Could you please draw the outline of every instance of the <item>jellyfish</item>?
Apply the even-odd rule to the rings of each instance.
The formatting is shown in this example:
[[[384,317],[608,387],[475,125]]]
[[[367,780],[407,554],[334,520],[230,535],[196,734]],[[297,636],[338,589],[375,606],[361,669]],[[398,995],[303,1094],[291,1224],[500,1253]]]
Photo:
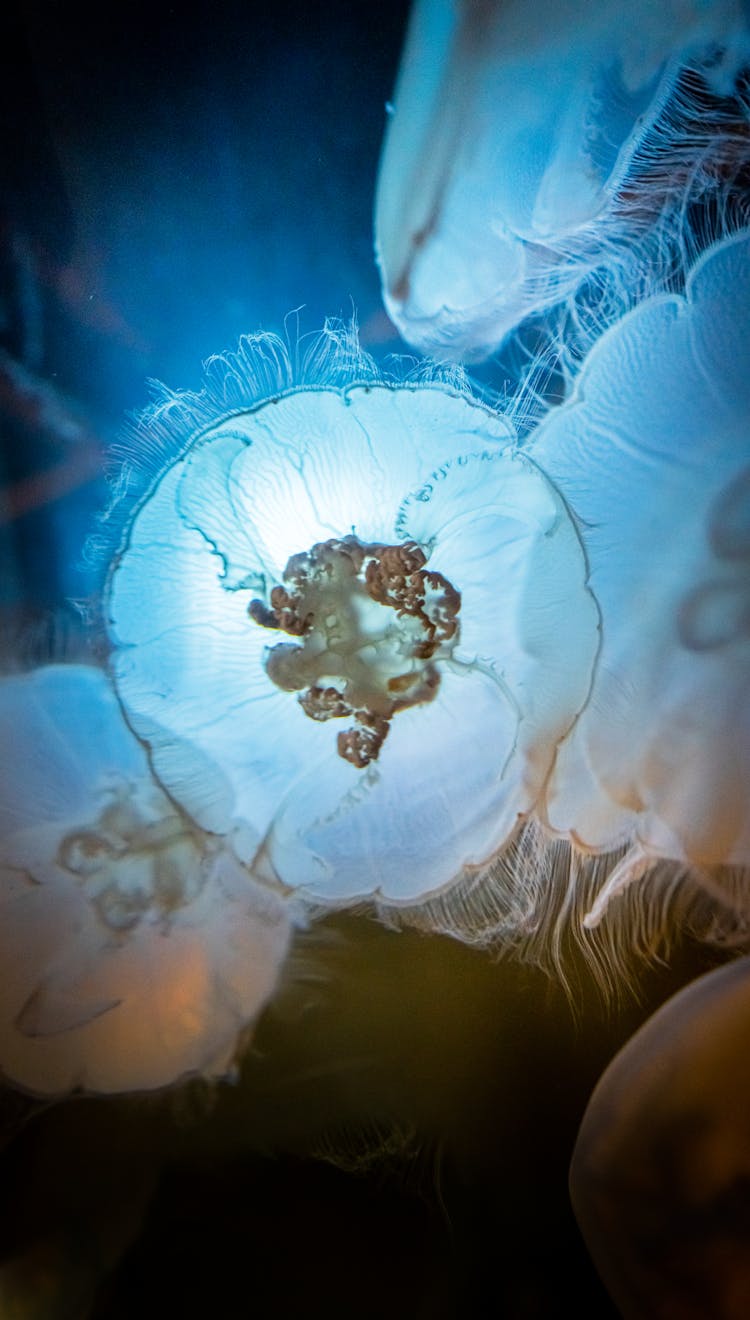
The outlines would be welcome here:
[[[446,0],[416,0],[381,158],[375,213],[375,237],[386,308],[406,341],[437,356],[476,361],[488,356],[523,319],[569,299],[592,271],[612,281],[615,308],[626,306],[630,288],[647,276],[652,283],[682,259],[690,200],[726,193],[748,159],[747,69],[750,64],[750,30],[741,0],[624,4],[616,0],[589,6],[573,0],[554,5]]]
[[[55,664],[0,680],[0,726],[4,760],[0,781],[0,1072],[15,1085],[40,1096],[61,1095],[77,1088],[99,1093],[158,1089],[190,1075],[220,1077],[230,1073],[240,1044],[274,990],[288,950],[292,920],[282,895],[261,885],[240,864],[225,841],[205,837],[154,782],[144,748],[127,727],[106,674],[92,666]]]
[[[626,850],[588,918],[594,924],[617,893],[643,877],[657,857],[684,863],[696,875],[727,866],[727,902],[734,884],[747,921],[748,887],[730,873],[750,863],[750,393],[750,234],[744,231],[713,246],[689,274],[685,296],[657,296],[638,306],[600,339],[585,362],[571,402],[551,411],[532,437],[528,451],[574,509],[586,551],[589,584],[602,614],[601,645],[589,700],[559,752],[545,791],[543,814],[546,824],[595,854]]]
[[[141,422],[140,448],[177,451],[136,502],[111,569],[106,597],[113,675],[129,721],[148,748],[159,782],[201,828],[226,839],[254,874],[303,894],[309,903],[340,904],[377,897],[385,903],[415,902],[446,887],[500,850],[540,795],[556,751],[587,699],[599,635],[598,611],[589,589],[579,532],[557,491],[516,446],[512,424],[472,396],[461,376],[391,380],[376,375],[343,335],[327,333],[296,383],[282,343],[261,335],[220,365],[202,398],[169,399]],[[255,397],[258,377],[271,358],[283,365],[271,396]]]
[[[750,1307],[750,1267],[747,1248],[750,1231],[750,1072],[747,1043],[750,1026],[750,959],[746,957],[706,974],[668,1001],[620,1051],[599,1081],[584,1115],[571,1164],[570,1186],[574,1208],[589,1250],[622,1316],[639,1320],[671,1315],[693,1320],[709,1315],[725,1320],[739,1320]]]
[[[528,921],[544,902],[558,843],[593,866],[594,881],[570,898],[589,931],[624,910],[615,900],[632,888],[658,911],[663,895],[654,870],[667,860],[716,902],[722,933],[747,938],[750,603],[748,599],[748,308],[750,304],[750,233],[717,242],[690,273],[684,295],[653,296],[606,331],[590,354],[573,395],[521,444],[508,418],[473,395],[462,373],[426,366],[412,376],[379,375],[349,336],[327,332],[297,376],[280,342],[261,335],[213,366],[202,395],[165,396],[141,422],[139,446],[148,459],[139,475],[137,453],[112,514],[122,529],[104,596],[113,676],[129,722],[149,749],[156,777],[198,827],[226,840],[252,874],[322,905],[374,900],[381,910],[421,907],[458,893],[466,933],[498,885],[523,896]],[[539,848],[518,847],[533,832]]]

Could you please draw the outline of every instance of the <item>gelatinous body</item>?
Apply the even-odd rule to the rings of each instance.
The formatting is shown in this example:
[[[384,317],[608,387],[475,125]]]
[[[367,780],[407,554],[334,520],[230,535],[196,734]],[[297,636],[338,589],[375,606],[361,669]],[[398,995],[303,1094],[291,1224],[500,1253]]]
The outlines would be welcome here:
[[[328,903],[376,895],[388,901],[412,901],[439,890],[501,848],[539,796],[558,746],[587,698],[598,641],[598,613],[588,590],[579,537],[563,502],[536,466],[513,448],[510,424],[459,389],[434,383],[362,383],[355,373],[343,388],[326,385],[339,359],[335,345],[315,384],[226,412],[204,428],[147,492],[130,526],[110,578],[108,608],[118,690],[133,726],[150,747],[155,771],[170,793],[202,827],[226,835],[252,868]],[[265,339],[252,352],[270,352]]]
[[[589,566],[589,581],[602,613],[602,643],[591,696],[573,732],[561,747],[546,795],[546,822],[590,850],[602,852],[636,843],[612,888],[638,878],[652,857],[670,857],[698,868],[716,863],[747,866],[750,862],[750,541],[750,236],[744,233],[715,245],[692,271],[684,298],[656,297],[639,306],[601,339],[585,363],[572,401],[551,413],[534,435],[529,452],[561,490],[580,523]]]
[[[77,1087],[99,1092],[154,1089],[194,1072],[216,1077],[231,1068],[240,1036],[271,996],[289,944],[290,922],[283,898],[252,880],[223,842],[208,839],[180,812],[153,780],[144,749],[127,728],[106,675],[93,667],[55,665],[0,681],[0,741],[4,754],[0,790],[0,1070],[14,1082],[38,1094],[62,1093]]]
[[[742,1320],[750,1308],[750,1072],[747,1044],[750,1031],[750,959],[746,958],[704,976],[674,997],[645,1024],[617,1055],[597,1085],[584,1116],[572,1162],[570,1184],[574,1208],[590,1252],[625,1320],[677,1316],[684,1320]]]
[[[594,5],[572,0],[552,5],[518,0],[418,0],[413,13],[380,165],[375,227],[386,307],[406,341],[436,355],[477,359],[488,355],[523,318],[568,297],[587,273],[601,265],[622,266],[632,281],[669,264],[667,253],[688,194],[717,187],[748,153],[747,99],[729,100],[738,70],[750,63],[748,16],[739,0],[716,0],[712,3],[604,0]],[[640,248],[650,230],[656,235],[652,248]]]
[[[690,274],[684,296],[652,296],[606,332],[588,355],[570,401],[549,413],[522,448],[507,420],[472,397],[458,376],[399,382],[366,376],[355,349],[342,369],[339,341],[322,338],[314,376],[256,397],[256,358],[280,356],[278,343],[263,337],[223,365],[235,405],[227,409],[222,390],[175,400],[143,420],[143,436],[164,436],[176,410],[183,435],[161,473],[145,487],[110,573],[107,601],[117,691],[162,783],[198,826],[225,837],[254,871],[325,903],[367,899],[410,907],[455,891],[470,924],[497,884],[536,921],[564,839],[575,859],[604,858],[569,904],[589,928],[598,924],[613,899],[668,860],[720,901],[716,939],[746,933],[750,855],[750,558],[748,554],[750,439],[750,235],[744,231],[713,246]],[[675,869],[638,889],[655,908],[680,880]],[[533,832],[533,848],[512,853],[523,825]],[[242,372],[248,373],[250,397],[241,398]]]

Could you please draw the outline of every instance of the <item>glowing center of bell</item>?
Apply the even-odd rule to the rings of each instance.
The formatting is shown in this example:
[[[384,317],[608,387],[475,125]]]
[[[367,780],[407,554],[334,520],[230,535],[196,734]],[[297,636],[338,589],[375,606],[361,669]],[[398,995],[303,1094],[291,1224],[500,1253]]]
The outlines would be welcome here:
[[[185,904],[193,900],[202,887],[201,849],[187,822],[172,808],[167,799],[150,784],[121,781],[114,785],[98,818],[88,827],[70,833],[61,841],[58,863],[81,880],[100,919],[114,931],[132,929],[144,916],[163,921]]]
[[[290,634],[296,643],[280,643],[267,651],[265,662],[268,675],[281,690],[296,692],[305,714],[317,721],[348,718],[355,722],[337,737],[338,754],[359,769],[376,759],[397,711],[433,700],[441,681],[436,662],[450,653],[459,639],[460,594],[443,575],[426,570],[426,556],[413,541],[398,545],[362,544],[353,535],[340,540],[328,540],[290,558],[283,574],[283,584],[271,589],[269,604],[253,599],[248,611],[258,625]]]

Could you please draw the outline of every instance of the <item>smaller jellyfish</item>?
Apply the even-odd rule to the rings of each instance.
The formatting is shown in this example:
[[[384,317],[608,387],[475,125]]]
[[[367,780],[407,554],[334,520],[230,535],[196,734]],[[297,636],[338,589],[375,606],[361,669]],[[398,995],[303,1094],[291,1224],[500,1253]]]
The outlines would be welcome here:
[[[743,1320],[750,1312],[750,1058],[750,959],[746,957],[707,974],[670,999],[620,1051],[599,1081],[584,1115],[571,1164],[570,1187],[575,1213],[593,1260],[625,1320],[650,1320],[675,1315],[684,1320]]]
[[[267,363],[283,364],[284,347],[269,335],[245,342],[237,355],[214,365],[204,395],[171,398],[141,423],[139,449],[172,448],[173,456],[142,493],[113,561],[105,599],[115,681],[130,723],[148,746],[158,780],[200,827],[226,838],[252,870],[321,904],[340,904],[376,897],[385,904],[413,903],[442,890],[502,848],[539,797],[557,749],[587,698],[598,641],[598,618],[577,529],[557,491],[517,447],[510,423],[472,397],[459,375],[396,381],[377,377],[352,343],[329,333],[319,341],[310,369],[294,382],[290,365],[279,372],[269,397]]]
[[[406,341],[439,357],[477,361],[489,355],[524,318],[570,297],[588,273],[608,269],[621,287],[670,266],[669,245],[679,242],[687,200],[725,190],[748,157],[748,105],[740,73],[750,65],[750,29],[741,0],[669,2],[530,3],[526,0],[416,0],[380,164],[375,217],[375,237],[386,308]]]
[[[39,1095],[62,1094],[79,1088],[96,1093],[153,1090],[194,1074],[217,1078],[230,1072],[241,1039],[274,991],[290,940],[290,913],[282,897],[250,877],[224,842],[204,836],[153,781],[145,750],[128,728],[105,673],[85,665],[52,665],[0,680],[0,739],[4,760],[0,780],[0,1071],[17,1086]]]

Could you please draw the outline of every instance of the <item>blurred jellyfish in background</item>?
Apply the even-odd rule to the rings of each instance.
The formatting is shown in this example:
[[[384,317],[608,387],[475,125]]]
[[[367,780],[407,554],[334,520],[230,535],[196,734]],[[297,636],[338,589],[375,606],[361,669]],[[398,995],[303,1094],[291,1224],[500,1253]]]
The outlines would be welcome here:
[[[144,750],[126,726],[106,675],[89,665],[51,666],[0,680],[0,742],[4,750],[0,786],[0,1072],[15,1083],[38,1095],[59,1095],[78,1088],[96,1092],[152,1090],[191,1075],[222,1076],[230,1071],[240,1042],[274,990],[289,945],[291,920],[282,896],[252,881],[226,846],[199,833],[153,781]]]
[[[747,76],[750,42],[747,10],[740,0],[641,2],[530,4],[522,0],[416,0],[381,160],[374,229],[386,307],[406,341],[435,356],[476,361],[488,356],[529,316],[568,302],[568,355],[588,302],[610,305],[604,317],[623,310],[639,288],[652,289],[679,273],[693,206],[718,198],[719,211],[750,159],[750,111]],[[592,275],[580,305],[574,296]]]
[[[633,1037],[611,1063],[595,1089],[583,1120],[572,1161],[570,1185],[574,1206],[589,1249],[623,1317],[635,1320],[677,1315],[682,1320],[741,1320],[750,1310],[750,1278],[747,1253],[750,1234],[750,1070],[747,1044],[750,1036],[750,959],[744,958],[704,976],[669,1000]]]

